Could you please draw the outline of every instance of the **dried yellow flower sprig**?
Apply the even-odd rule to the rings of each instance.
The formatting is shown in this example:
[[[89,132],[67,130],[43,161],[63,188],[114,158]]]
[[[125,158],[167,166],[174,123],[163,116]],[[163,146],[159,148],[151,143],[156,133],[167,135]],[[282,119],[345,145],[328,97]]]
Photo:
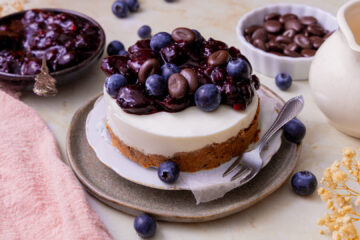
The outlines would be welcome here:
[[[0,17],[4,16],[11,13],[23,10],[23,6],[25,2],[25,0],[6,0],[4,1],[0,1]]]
[[[360,192],[355,189],[357,186],[360,190],[360,160],[356,160],[356,152],[352,149],[347,147],[343,149],[343,158],[341,162],[336,161],[328,168],[324,172],[321,182],[324,186],[319,188],[318,193],[323,201],[326,203],[326,207],[330,210],[318,221],[318,225],[327,227],[332,233],[332,240],[360,240],[359,236],[355,227],[354,223],[360,220],[360,213],[356,212],[355,206],[360,205]]]

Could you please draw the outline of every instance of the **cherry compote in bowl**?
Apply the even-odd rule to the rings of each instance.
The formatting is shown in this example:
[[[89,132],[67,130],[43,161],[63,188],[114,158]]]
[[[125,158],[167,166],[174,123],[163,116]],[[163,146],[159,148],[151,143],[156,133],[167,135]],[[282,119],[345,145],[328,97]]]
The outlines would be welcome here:
[[[41,72],[43,61],[45,61],[49,72],[52,77],[56,79],[56,85],[58,86],[79,78],[89,69],[98,62],[103,53],[105,44],[105,34],[103,28],[93,19],[83,14],[71,10],[61,9],[44,8],[42,9],[33,9],[19,12],[0,18],[0,81],[8,85],[17,90],[31,90],[34,84],[35,76]]]

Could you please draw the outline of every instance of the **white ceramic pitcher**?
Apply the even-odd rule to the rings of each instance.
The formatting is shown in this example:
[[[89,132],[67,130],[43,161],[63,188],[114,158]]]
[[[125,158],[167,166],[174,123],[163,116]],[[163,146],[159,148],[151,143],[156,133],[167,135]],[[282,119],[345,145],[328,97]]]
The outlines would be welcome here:
[[[347,3],[340,8],[337,14],[339,29],[328,38],[318,51],[314,58],[310,69],[309,78],[310,84],[314,98],[318,106],[327,117],[330,123],[339,130],[349,135],[360,138],[360,0],[355,0]]]

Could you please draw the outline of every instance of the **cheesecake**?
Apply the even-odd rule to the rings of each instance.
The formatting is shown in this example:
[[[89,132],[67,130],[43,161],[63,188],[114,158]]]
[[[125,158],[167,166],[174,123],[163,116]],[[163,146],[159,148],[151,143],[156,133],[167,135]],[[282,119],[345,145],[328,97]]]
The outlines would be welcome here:
[[[259,83],[258,78],[252,74],[251,65],[238,49],[228,46],[224,43],[210,38],[206,40],[195,30],[184,28],[177,28],[170,34],[164,32],[156,34],[150,39],[140,40],[128,49],[128,53],[124,56],[110,56],[103,59],[101,68],[108,75],[104,87],[104,98],[106,109],[106,126],[112,140],[112,144],[126,157],[144,167],[157,167],[163,162],[169,160],[174,161],[181,171],[192,172],[215,168],[246,151],[250,144],[258,138],[258,125],[260,106],[260,99],[256,93]]]

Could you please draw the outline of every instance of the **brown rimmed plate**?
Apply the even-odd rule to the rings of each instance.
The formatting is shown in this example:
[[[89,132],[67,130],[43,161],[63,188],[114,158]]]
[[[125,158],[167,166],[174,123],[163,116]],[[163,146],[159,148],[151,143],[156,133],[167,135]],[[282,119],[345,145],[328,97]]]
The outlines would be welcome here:
[[[104,203],[120,211],[133,215],[137,215],[142,212],[145,212],[153,215],[159,220],[175,222],[203,222],[218,219],[241,211],[264,199],[284,184],[291,174],[299,157],[301,149],[301,145],[297,145],[289,142],[283,139],[282,144],[279,150],[268,165],[262,170],[254,180],[243,186],[233,190],[220,199],[197,205],[191,192],[186,190],[176,191],[169,191],[156,189],[143,186],[129,181],[121,177],[98,160],[96,155],[87,142],[85,130],[85,122],[88,114],[92,108],[98,96],[76,112],[73,118],[68,132],[67,141],[67,146],[68,163],[79,180],[90,194]],[[282,99],[266,87],[262,86],[262,90],[273,96],[274,100],[278,101],[281,104],[285,103]]]

